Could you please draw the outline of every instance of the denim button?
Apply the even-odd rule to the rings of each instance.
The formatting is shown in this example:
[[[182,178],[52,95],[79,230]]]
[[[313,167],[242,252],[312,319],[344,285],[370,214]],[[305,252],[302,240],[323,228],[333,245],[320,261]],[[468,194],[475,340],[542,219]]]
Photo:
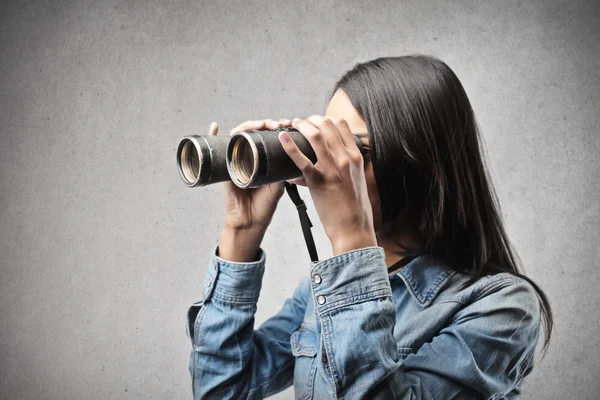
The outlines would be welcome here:
[[[321,279],[320,275],[316,274],[313,277],[313,282],[317,284],[321,283],[322,280]]]
[[[317,300],[318,304],[323,305],[326,301],[325,297],[321,295],[320,294],[317,298]]]

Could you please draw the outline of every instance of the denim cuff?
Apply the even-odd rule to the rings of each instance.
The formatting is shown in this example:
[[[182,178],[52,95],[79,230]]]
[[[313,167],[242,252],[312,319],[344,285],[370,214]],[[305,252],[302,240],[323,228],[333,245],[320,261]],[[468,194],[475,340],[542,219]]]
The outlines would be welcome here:
[[[258,261],[246,262],[237,262],[225,260],[217,255],[218,244],[214,246],[211,253],[211,257],[204,282],[204,297],[206,301],[212,296],[221,301],[231,303],[257,303],[262,284],[262,280],[264,273],[266,254],[262,248],[259,248],[258,257]]]
[[[379,246],[370,246],[365,248],[355,249],[324,260],[311,262],[311,289],[316,311],[320,314],[339,307],[373,299],[392,295],[385,259],[385,250]]]

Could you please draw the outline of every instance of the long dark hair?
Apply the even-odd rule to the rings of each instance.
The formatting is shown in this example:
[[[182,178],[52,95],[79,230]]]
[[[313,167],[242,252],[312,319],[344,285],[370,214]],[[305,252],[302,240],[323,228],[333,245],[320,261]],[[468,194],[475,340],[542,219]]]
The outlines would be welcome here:
[[[373,169],[381,201],[382,231],[393,232],[395,224],[401,219],[409,224],[415,237],[424,246],[404,252],[408,256],[426,252],[442,260],[454,270],[468,273],[470,278],[464,286],[469,286],[483,276],[503,272],[507,272],[529,281],[539,297],[545,333],[544,351],[548,346],[554,324],[550,304],[543,290],[529,278],[522,274],[522,263],[506,234],[500,212],[500,206],[489,176],[482,143],[474,113],[464,88],[456,75],[445,63],[435,57],[420,55],[398,57],[384,57],[355,65],[336,84],[329,98],[340,88],[347,94],[355,108],[367,124]]]

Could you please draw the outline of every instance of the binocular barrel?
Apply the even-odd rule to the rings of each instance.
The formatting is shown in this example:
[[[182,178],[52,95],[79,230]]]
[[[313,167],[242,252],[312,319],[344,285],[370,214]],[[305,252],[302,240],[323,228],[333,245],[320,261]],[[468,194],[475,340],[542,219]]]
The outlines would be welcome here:
[[[301,177],[302,173],[285,151],[279,140],[278,135],[280,131],[285,130],[303,154],[313,162],[317,163],[317,158],[308,140],[297,130],[293,128],[280,128],[273,130],[247,130],[237,132],[230,136],[200,135],[192,135],[184,137],[180,142],[177,151],[177,164],[179,175],[188,187],[203,186],[228,180],[232,180],[237,187],[244,188],[254,188],[267,184]],[[363,145],[358,136],[354,133],[353,137],[363,156],[369,150]]]

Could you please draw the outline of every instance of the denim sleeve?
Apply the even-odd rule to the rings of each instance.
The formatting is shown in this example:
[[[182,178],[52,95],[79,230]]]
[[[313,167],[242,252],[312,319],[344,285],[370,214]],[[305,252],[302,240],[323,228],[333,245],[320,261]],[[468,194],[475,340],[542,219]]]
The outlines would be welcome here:
[[[480,300],[464,307],[457,313],[449,326],[441,330],[438,335],[404,360],[400,358],[393,332],[397,320],[385,259],[384,249],[377,245],[350,251],[325,260],[311,263],[311,292],[322,331],[322,367],[337,398],[402,399],[426,399],[471,398],[478,394],[493,399],[499,393],[508,393],[517,385],[530,363],[539,330],[539,312],[537,300],[530,286],[521,281],[507,279],[487,290]]]
[[[254,330],[254,317],[264,274],[266,254],[261,247],[258,261],[241,263],[224,260],[216,255],[218,246],[214,246],[204,283],[204,299],[194,304],[188,309],[187,332],[192,344],[189,366],[192,382],[194,399],[261,399],[283,390],[292,385],[295,356],[291,352],[290,336],[302,323],[309,293],[308,277],[301,281],[291,298],[286,299],[280,311]]]

